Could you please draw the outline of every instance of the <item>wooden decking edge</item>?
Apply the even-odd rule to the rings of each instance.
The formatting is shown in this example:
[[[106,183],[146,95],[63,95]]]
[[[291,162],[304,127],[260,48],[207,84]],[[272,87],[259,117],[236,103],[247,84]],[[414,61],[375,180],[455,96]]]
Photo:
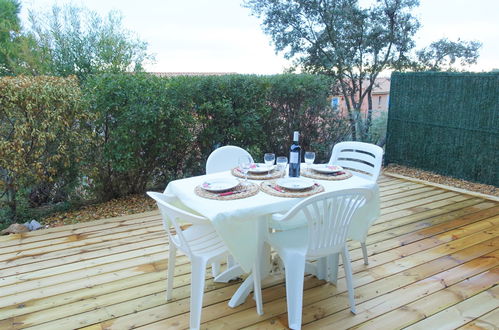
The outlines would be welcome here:
[[[499,203],[499,197],[471,191],[464,189],[432,182],[415,178],[402,175],[393,173],[384,170],[383,175],[389,176],[410,181],[424,184],[429,185],[448,190],[454,191],[459,193],[466,194],[471,196],[478,197],[494,201]]]

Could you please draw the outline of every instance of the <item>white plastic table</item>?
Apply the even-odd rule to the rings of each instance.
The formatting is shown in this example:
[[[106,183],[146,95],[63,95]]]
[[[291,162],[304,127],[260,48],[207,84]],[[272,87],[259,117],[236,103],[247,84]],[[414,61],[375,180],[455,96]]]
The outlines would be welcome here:
[[[250,272],[260,263],[259,256],[263,255],[262,231],[266,229],[266,222],[270,215],[277,212],[286,212],[304,198],[288,198],[273,196],[260,191],[257,195],[247,198],[226,201],[207,199],[196,195],[194,191],[195,187],[210,179],[228,177],[233,176],[229,171],[177,180],[170,182],[166,188],[165,193],[173,194],[185,205],[210,220],[234,258],[245,272]],[[378,185],[370,181],[356,176],[343,180],[334,181],[324,180],[313,180],[324,186],[325,191],[331,191],[354,188],[369,188],[375,192],[375,197],[356,214],[365,221],[365,217],[379,217],[379,198]],[[252,287],[252,280],[250,275],[230,301],[229,306],[234,307],[244,302]],[[270,267],[261,270],[263,279]],[[252,181],[258,184],[262,181]]]

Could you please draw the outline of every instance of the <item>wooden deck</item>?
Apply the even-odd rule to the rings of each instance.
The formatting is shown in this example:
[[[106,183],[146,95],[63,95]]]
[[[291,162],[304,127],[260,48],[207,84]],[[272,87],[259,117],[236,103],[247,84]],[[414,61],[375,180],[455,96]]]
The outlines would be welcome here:
[[[499,324],[499,259],[499,202],[386,176],[380,178],[382,202],[382,216],[371,229],[368,240],[369,266],[363,265],[359,244],[351,244],[358,315],[349,313],[345,283],[341,271],[338,288],[308,275],[305,280],[303,318],[304,328],[344,329],[353,327],[369,329],[422,328],[429,330],[439,328],[496,329]],[[34,328],[39,329],[124,329],[129,328],[168,329],[189,327],[189,263],[185,257],[178,258],[175,273],[174,301],[165,303],[166,268],[168,244],[157,211],[135,215],[67,226],[25,234],[0,237],[0,329]],[[209,275],[205,289],[202,327],[212,329],[250,328],[255,329],[282,329],[287,327],[285,291],[282,277],[275,276],[263,282],[264,316],[257,316],[253,299],[234,309],[228,308],[227,303],[241,281],[226,284],[214,283]]]

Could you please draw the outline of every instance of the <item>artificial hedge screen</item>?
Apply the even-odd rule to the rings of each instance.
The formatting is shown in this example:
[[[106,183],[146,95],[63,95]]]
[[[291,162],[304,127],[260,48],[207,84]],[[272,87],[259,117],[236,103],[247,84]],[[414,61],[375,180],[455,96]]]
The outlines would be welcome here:
[[[391,79],[390,103],[389,108],[385,162],[414,167],[457,178],[498,186],[499,154],[499,73],[449,73],[426,72],[422,73],[393,73]]]

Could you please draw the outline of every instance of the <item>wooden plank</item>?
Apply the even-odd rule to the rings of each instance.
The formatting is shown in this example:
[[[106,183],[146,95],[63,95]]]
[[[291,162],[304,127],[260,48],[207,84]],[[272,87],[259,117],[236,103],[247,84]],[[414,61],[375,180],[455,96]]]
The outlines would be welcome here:
[[[470,207],[475,207],[479,209],[483,204],[481,199],[469,199],[460,202],[446,201],[443,206],[441,202],[433,203],[433,205],[438,204],[437,206],[424,211],[416,212],[400,217],[393,217],[392,214],[380,217],[371,227],[369,231],[369,235],[377,233],[408,224],[413,223],[430,218],[443,215],[451,212],[464,209]],[[486,204],[487,208],[491,204]]]
[[[497,330],[499,322],[499,308],[497,308],[490,312],[483,315],[469,323],[468,323],[463,326],[457,329],[464,330],[473,330],[484,329]]]
[[[425,191],[415,194],[403,197],[399,196],[397,196],[397,198],[387,201],[382,201],[381,205],[383,209],[394,206],[414,202],[421,199],[430,197],[440,195],[445,192],[437,190],[433,189],[434,190]],[[456,195],[450,195],[451,194],[447,195],[451,197]]]
[[[410,315],[422,313],[431,317],[464,303],[491,288],[497,276],[497,260],[499,251],[498,224],[499,205],[495,202],[460,194],[453,195],[436,187],[381,176],[379,182],[381,193],[381,208],[385,212],[371,228],[367,242],[370,254],[370,266],[363,265],[359,243],[351,243],[357,306],[361,308],[361,317],[350,315],[342,270],[337,288],[307,275],[305,282],[304,321],[307,327],[345,328],[350,327],[400,328],[411,323],[416,326],[421,319]],[[153,329],[188,327],[190,264],[186,257],[178,257],[175,272],[174,301],[167,303],[163,300],[166,272],[167,248],[144,255],[134,254],[154,246],[164,234],[157,211],[154,220],[144,220],[140,216],[102,221],[75,227],[61,227],[16,238],[0,239],[0,272],[10,271],[6,279],[18,277],[18,282],[0,288],[0,328],[34,327],[43,329],[56,328],[120,329],[134,327]],[[285,288],[282,276],[274,276],[264,281],[264,317],[257,316],[253,298],[234,309],[227,307],[227,301],[240,283],[215,284],[208,273],[203,312],[203,328],[236,328],[281,329],[287,326]],[[481,310],[459,324],[463,327],[473,328],[494,319],[494,310]],[[4,296],[2,288],[20,287],[21,291]],[[140,237],[147,237],[140,246]],[[22,281],[24,274],[28,280]]]
[[[482,220],[487,219],[492,215],[498,214],[499,206],[495,208],[487,208],[478,212],[475,210],[485,207],[492,206],[485,204],[478,208],[468,208],[448,213],[443,216],[428,219],[427,221],[414,223],[375,233],[368,236],[367,242],[369,255],[378,254],[385,250],[408,244],[427,237],[469,224]],[[354,261],[362,258],[362,251],[359,249],[360,245],[358,242],[350,242],[348,247],[351,247],[351,259]]]
[[[232,325],[237,328],[243,325],[243,319],[247,319],[254,320],[256,315],[254,309],[250,308],[251,309],[246,308],[244,314],[240,313],[227,313],[227,319],[219,320],[220,314],[216,312],[217,318],[205,325],[209,328],[217,327],[222,320],[222,326]],[[317,299],[319,300],[334,296],[339,292],[345,292],[346,288],[344,286],[343,281],[341,281],[337,291],[334,286],[328,285],[318,287],[305,294],[311,295],[313,299]],[[269,303],[264,297],[265,306],[264,304],[265,314],[263,317],[270,317],[276,310],[283,314],[286,310],[285,303],[285,299],[284,297]],[[167,329],[177,323],[186,325],[188,321],[187,316],[179,316],[175,318],[166,320],[157,324]],[[440,267],[444,267],[441,265],[447,265],[447,268],[455,265],[460,262],[458,258],[444,258],[434,263]],[[402,280],[411,280],[411,277],[402,274],[398,276]],[[216,305],[208,309],[213,310],[223,309],[225,307],[223,306]],[[435,266],[431,267],[424,263],[421,267],[425,267],[429,271],[434,270]],[[393,286],[393,279],[391,279],[386,281],[390,288]],[[463,260],[471,256],[474,258],[476,254],[471,254],[467,256],[463,255]],[[372,277],[371,282],[375,282],[378,277]],[[474,252],[480,254],[479,250],[483,250],[484,246]],[[345,298],[345,304],[348,304],[346,297]],[[186,318],[181,323],[181,319],[184,317]],[[373,293],[377,288],[372,289]],[[495,250],[497,247],[490,248]],[[386,271],[394,271],[390,269]],[[252,308],[254,305],[250,305]]]
[[[43,270],[34,274],[9,277],[7,278],[0,278],[0,283],[2,283],[1,291],[3,296],[11,295],[15,295],[19,296],[20,292],[35,290],[40,291],[40,289],[49,286],[58,285],[56,284],[71,286],[69,282],[73,282],[79,279],[86,279],[91,280],[91,276],[104,273],[109,273],[113,274],[120,270],[130,274],[135,275],[141,270],[139,265],[146,264],[154,264],[167,258],[167,253],[161,252],[161,247],[155,247],[151,248],[146,248],[149,254],[143,255],[139,252],[134,251],[126,256],[120,256],[118,260],[102,265],[97,264],[95,261],[91,262],[85,262],[79,266],[84,268],[74,269],[71,265],[57,267],[59,272],[57,275],[51,275],[49,270]],[[85,268],[85,264],[90,268]]]
[[[380,215],[382,215],[395,212],[401,210],[408,209],[416,207],[437,201],[447,199],[461,195],[451,192],[446,192],[438,195],[411,201],[405,203],[401,205],[397,205],[386,208],[382,206]]]
[[[397,199],[403,197],[413,196],[418,194],[422,192],[434,191],[438,190],[433,187],[426,187],[424,186],[419,188],[413,189],[398,190],[393,194],[380,194],[380,199],[381,203],[383,203]]]
[[[312,329],[324,327],[335,328],[349,328],[357,325],[400,307],[415,300],[420,299],[456,283],[481,273],[493,267],[497,267],[499,252],[484,257],[478,258],[466,263],[403,287],[397,289],[385,294],[376,296],[375,298],[357,304],[357,315],[352,315],[349,310],[344,308],[345,303],[340,311],[334,311],[333,314],[323,318],[302,328]],[[356,290],[356,295],[363,296],[364,289],[362,287]],[[304,315],[309,312],[310,305],[304,308]],[[320,306],[328,306],[325,300]],[[330,300],[330,304],[338,304]],[[425,329],[432,329],[432,327],[428,327]]]
[[[121,227],[130,228],[143,226],[156,221],[161,222],[159,215],[155,215],[149,217],[123,220],[116,222],[103,220],[93,221],[93,226],[89,225],[75,228],[64,228],[67,226],[58,227],[35,231],[25,233],[8,235],[12,239],[2,242],[0,246],[2,254],[3,248],[12,246],[23,247],[24,244],[45,241],[72,235],[81,235],[109,231]],[[66,227],[72,227],[72,225]]]
[[[72,328],[80,326],[81,319],[84,323],[95,318],[98,314],[109,316],[102,307],[115,305],[119,303],[126,308],[132,313],[137,310],[137,306],[150,308],[165,303],[165,287],[166,283],[164,279],[165,272],[162,271],[160,275],[157,271],[156,276],[163,280],[151,282],[135,287],[124,286],[115,291],[105,294],[99,294],[95,296],[84,299],[80,299],[45,310],[40,313],[31,313],[27,315],[11,317],[0,322],[0,328],[7,326],[11,327],[19,325],[23,328],[27,327],[38,326],[44,323],[49,323],[56,319],[69,318],[73,318],[71,325],[64,325],[64,328]],[[190,274],[181,276],[182,280],[176,277],[174,295],[175,300],[183,299],[187,301],[190,294],[189,282],[190,284]],[[214,283],[210,280],[207,281],[209,291],[216,290],[229,286],[235,286],[236,283],[226,284]],[[65,321],[57,321],[59,326],[63,325]],[[236,288],[228,289],[232,295]],[[51,329],[50,325],[44,324],[43,326]],[[74,311],[78,311],[76,315]]]
[[[160,226],[160,221],[158,219],[144,223],[140,223],[124,225],[118,225],[106,224],[104,228],[93,230],[90,228],[84,228],[68,232],[58,232],[46,235],[42,237],[30,237],[17,241],[13,244],[6,246],[2,246],[0,249],[0,254],[16,252],[17,251],[21,251],[43,247],[61,243],[72,242],[76,240],[81,240],[87,238],[106,236],[106,234],[125,232],[130,232],[134,230],[139,230],[148,227]]]
[[[357,327],[359,329],[378,329],[401,328],[406,327],[460,302],[461,302],[497,284],[497,271],[490,270],[464,280],[428,296],[405,305],[362,324]]]
[[[414,243],[423,239],[435,236],[439,241],[446,237],[457,238],[461,236],[487,229],[493,226],[497,225],[499,216],[489,217],[493,214],[499,214],[493,209],[489,209],[479,213],[474,213],[440,223],[438,221],[441,219],[435,219],[435,225],[427,227],[414,231],[412,226],[399,227],[389,232],[383,232],[370,236],[368,242],[368,255],[375,255],[387,250]],[[359,249],[360,243],[355,243],[356,249],[351,250],[351,259],[355,261],[362,258],[362,251]]]
[[[415,231],[419,231],[436,226],[439,228],[447,228],[451,229],[454,224],[458,226],[463,225],[467,223],[476,221],[499,214],[499,206],[489,202],[485,202],[461,208],[456,210],[452,210],[435,215],[430,214],[429,216],[405,218],[404,221],[393,220],[387,223],[378,224],[375,222],[370,228],[366,242],[369,244],[398,236],[404,235]],[[443,224],[447,223],[447,227]]]
[[[419,206],[406,209],[401,209],[398,211],[387,214],[382,214],[376,222],[377,224],[398,219],[431,210],[438,209],[442,207],[447,206],[454,204],[459,203],[458,207],[460,207],[465,201],[470,200],[477,203],[484,200],[480,199],[471,199],[461,196],[457,196],[450,198],[446,199],[428,203],[429,204],[419,205]]]
[[[406,181],[401,181],[399,182],[391,182],[387,184],[380,184],[379,187],[380,192],[388,192],[405,187],[417,187],[421,185]]]
[[[406,185],[401,187],[390,189],[386,189],[382,191],[380,191],[380,195],[383,197],[391,197],[400,193],[408,192],[418,190],[425,188],[428,189],[428,188],[435,189],[437,188],[429,186],[421,185]]]
[[[389,277],[391,285],[380,286],[378,281],[356,288],[356,302],[358,313],[355,317],[362,320],[361,313],[367,309],[366,305],[373,309],[391,303],[384,297],[391,296],[398,297],[398,292],[402,297],[409,297],[404,291],[408,287],[412,286],[411,295],[424,294],[430,283],[436,287],[443,288],[439,280],[430,280],[434,277],[438,277],[443,272],[435,274],[428,265],[421,265],[414,272],[418,276],[408,276],[403,273],[396,274]],[[340,281],[337,288],[331,285],[304,291],[303,324],[311,323],[311,327],[320,324],[315,328],[344,329],[352,325],[335,324],[329,322],[330,317],[337,315],[326,316],[332,313],[344,312],[347,320],[353,315],[349,312],[348,301],[344,281]],[[287,319],[285,298],[264,303],[264,315],[259,317],[256,315],[250,318],[250,314],[255,314],[253,310],[238,312],[216,320],[203,324],[203,328],[221,329],[227,326],[238,328],[251,327],[255,329],[264,328],[272,324],[277,327],[287,327]],[[447,272],[454,271],[456,278],[464,279],[474,272],[478,273],[490,269],[495,263],[489,258],[485,258],[483,262],[478,262],[474,260],[446,270]],[[466,267],[476,267],[473,271]],[[263,322],[255,323],[263,319],[267,319]]]
[[[422,329],[454,329],[470,322],[489,312],[499,308],[499,301],[498,297],[499,293],[499,286],[495,286],[470,298],[459,303],[427,318],[406,328],[411,330]],[[495,276],[499,276],[499,272],[497,272]]]
[[[67,264],[72,269],[77,269],[81,266],[80,262],[100,259],[105,256],[111,256],[137,250],[143,251],[143,240],[139,240],[135,242],[129,242],[125,244],[120,244],[93,251],[88,251],[84,248],[82,252],[50,259],[42,260],[38,262],[20,265],[1,270],[3,278],[29,273],[36,274],[43,270],[47,269],[51,274],[58,273],[61,266],[68,270]],[[148,246],[161,246],[161,251],[167,250],[166,244],[167,240],[165,237],[150,236],[144,235],[143,239],[148,239]],[[57,272],[51,272],[56,268]],[[63,268],[60,272],[64,272]]]

